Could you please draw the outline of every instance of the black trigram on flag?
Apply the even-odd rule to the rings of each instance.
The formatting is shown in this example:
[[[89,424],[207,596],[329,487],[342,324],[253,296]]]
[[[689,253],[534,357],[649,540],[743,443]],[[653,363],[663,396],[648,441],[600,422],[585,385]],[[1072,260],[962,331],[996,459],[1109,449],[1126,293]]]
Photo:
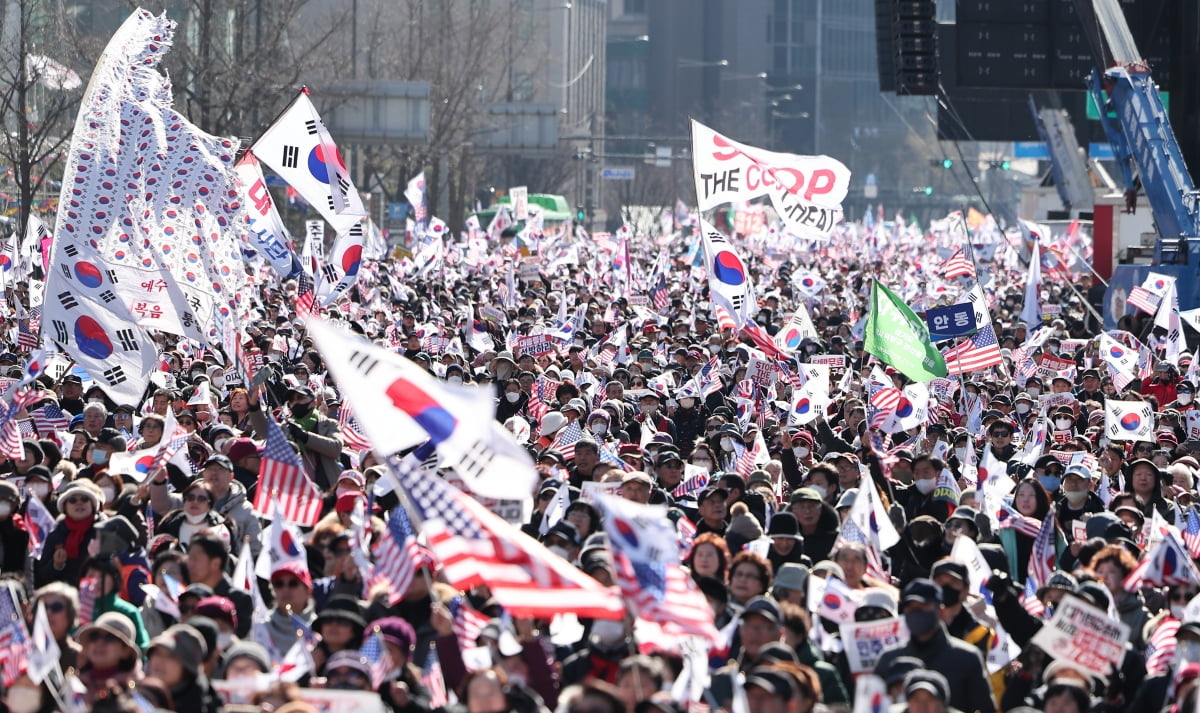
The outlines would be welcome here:
[[[365,377],[369,377],[371,371],[379,364],[379,359],[372,357],[369,353],[356,351],[351,356],[349,360],[361,373]]]
[[[119,329],[115,333],[124,352],[134,351],[140,351],[140,347],[136,332],[132,329]]]
[[[71,292],[67,291],[58,294],[57,296],[63,308],[69,310],[78,306],[78,301]]]
[[[102,372],[102,375],[109,385],[116,385],[122,383],[127,380],[123,368],[120,366],[116,366]]]
[[[298,166],[299,152],[299,147],[286,145],[283,148],[282,161],[282,165],[287,168],[295,168]]]
[[[316,120],[311,119],[306,121],[305,120],[305,124],[306,132],[310,135],[314,135],[318,133],[318,129]]]
[[[735,313],[740,313],[745,303],[745,295],[740,294],[730,296],[731,305]]]

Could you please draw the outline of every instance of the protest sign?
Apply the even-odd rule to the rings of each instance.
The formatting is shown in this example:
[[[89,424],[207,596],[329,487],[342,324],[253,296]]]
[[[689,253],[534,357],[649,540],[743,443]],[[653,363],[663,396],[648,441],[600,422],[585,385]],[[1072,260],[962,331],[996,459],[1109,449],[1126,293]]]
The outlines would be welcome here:
[[[1126,624],[1110,617],[1103,611],[1069,595],[1061,601],[1051,620],[1038,631],[1031,641],[1056,659],[1068,660],[1074,665],[1104,678],[1109,675],[1111,666],[1119,664],[1124,655],[1124,643],[1130,637],[1130,629]]]
[[[778,366],[773,362],[751,355],[747,365],[745,378],[753,382],[756,386],[763,387],[768,386],[773,383],[778,379]]]
[[[874,670],[881,656],[886,652],[903,646],[909,640],[909,634],[901,619],[896,618],[856,623],[848,622],[840,625],[841,636],[844,646],[850,671],[855,674]]]
[[[298,692],[301,700],[311,705],[320,713],[386,713],[386,709],[378,693],[371,692],[329,689],[299,688]],[[250,678],[239,680],[212,680],[213,687],[225,703],[248,702],[256,690],[256,679]]]
[[[531,335],[521,336],[517,338],[516,344],[519,355],[523,355],[527,354],[535,356],[551,353],[554,351],[553,341],[551,335],[545,334]]]
[[[829,366],[831,368],[838,369],[845,368],[846,363],[846,359],[845,355],[814,355],[809,357],[809,363]]]

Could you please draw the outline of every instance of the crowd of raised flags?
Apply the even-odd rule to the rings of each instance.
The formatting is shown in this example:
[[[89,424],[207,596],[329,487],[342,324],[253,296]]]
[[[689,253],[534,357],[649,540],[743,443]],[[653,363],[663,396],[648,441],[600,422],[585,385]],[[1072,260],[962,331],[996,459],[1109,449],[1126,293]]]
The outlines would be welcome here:
[[[32,217],[26,235],[0,244],[6,329],[0,381],[0,677],[7,711],[180,710],[542,711],[877,711],[890,702],[912,711],[1195,711],[1200,674],[1200,516],[1196,509],[1200,448],[1195,313],[1180,310],[1173,279],[1151,271],[1111,330],[1102,330],[1084,230],[1077,222],[1061,235],[1030,222],[1005,230],[973,209],[921,226],[871,210],[855,223],[841,216],[850,174],[836,159],[767,152],[693,125],[697,213],[680,201],[657,225],[597,234],[500,209],[487,227],[473,217],[457,237],[426,206],[423,174],[404,191],[415,210],[404,253],[388,254],[307,91],[300,92],[266,132],[241,154],[236,141],[207,135],[173,110],[170,86],[156,69],[174,25],[139,10],[118,32],[91,80],[75,129],[53,236]],[[298,245],[276,213],[261,168],[266,165],[319,214]]]

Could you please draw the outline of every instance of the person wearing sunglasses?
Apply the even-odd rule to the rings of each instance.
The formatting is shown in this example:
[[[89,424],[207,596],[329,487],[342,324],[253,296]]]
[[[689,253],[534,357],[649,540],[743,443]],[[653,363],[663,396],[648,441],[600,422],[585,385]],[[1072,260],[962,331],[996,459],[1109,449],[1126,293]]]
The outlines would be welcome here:
[[[306,626],[311,626],[316,617],[315,608],[311,597],[313,586],[311,574],[306,563],[297,561],[282,562],[273,569],[270,579],[276,605],[266,626],[277,651],[288,651],[297,639],[297,624],[292,617],[298,619]]]
[[[59,647],[60,654],[59,661],[61,669],[65,671],[71,668],[78,668],[78,657],[82,649],[81,644],[69,635],[76,626],[77,614],[79,607],[79,594],[77,588],[62,582],[54,582],[35,591],[30,613],[36,614],[39,606],[44,607],[51,635]]]
[[[182,507],[171,511],[162,518],[156,529],[157,535],[168,535],[175,538],[186,551],[194,535],[202,531],[207,531],[220,537],[227,542],[231,541],[233,534],[226,518],[212,508],[215,500],[210,484],[201,478],[191,482],[182,493]]]
[[[35,565],[35,586],[39,587],[54,581],[78,582],[82,565],[88,554],[88,547],[96,536],[96,526],[104,497],[99,487],[90,480],[75,480],[64,486],[57,496],[57,508],[62,515],[46,538],[42,556]]]
[[[123,688],[142,679],[145,675],[141,665],[141,648],[136,644],[134,624],[124,614],[113,611],[100,614],[93,623],[79,630],[75,637],[82,647],[80,659],[83,663],[78,672],[78,676],[86,691],[85,698],[90,709],[97,692],[104,690],[107,683],[112,682]]]

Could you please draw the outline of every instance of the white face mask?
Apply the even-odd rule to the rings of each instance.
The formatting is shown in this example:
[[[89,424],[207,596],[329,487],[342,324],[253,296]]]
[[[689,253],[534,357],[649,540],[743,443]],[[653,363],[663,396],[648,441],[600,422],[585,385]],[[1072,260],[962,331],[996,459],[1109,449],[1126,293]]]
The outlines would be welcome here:
[[[1073,421],[1070,419],[1064,418],[1055,419],[1055,425],[1058,430],[1069,430],[1073,424]]]
[[[446,379],[447,383],[461,385],[462,383],[462,378],[458,376],[451,376]]]
[[[640,408],[641,413],[647,415],[653,415],[656,411],[658,406],[652,405],[641,405]]]
[[[185,513],[185,518],[188,523],[193,525],[197,525],[202,523],[206,521],[207,517],[207,513],[203,513],[199,515],[195,516]]]
[[[679,401],[680,408],[687,409],[691,409],[695,402],[695,398],[681,398]],[[1182,403],[1182,396],[1181,401]]]
[[[961,463],[966,463],[968,454],[966,447],[956,447],[954,450],[956,458]]]
[[[824,486],[814,485],[809,485],[805,486],[817,492],[822,500],[826,499],[827,494],[827,490]]]
[[[1072,491],[1063,490],[1063,495],[1072,507],[1077,507],[1083,504],[1087,500],[1088,494],[1088,490]]]
[[[1177,398],[1178,402],[1182,405],[1189,405],[1193,400],[1193,395],[1190,393],[1178,393]]]
[[[796,458],[801,459],[807,458],[810,454],[810,450],[806,447],[799,446],[801,447],[793,447],[793,452]]]
[[[13,508],[12,503],[5,501],[0,501],[0,518],[6,518],[10,516],[12,512]]]
[[[1036,387],[1028,387],[1026,390],[1029,395],[1034,398],[1037,398],[1040,393],[1040,388]]]
[[[593,434],[600,436],[602,436],[606,434],[608,428],[607,425],[602,422],[599,422],[592,424],[590,428]]]
[[[1172,616],[1181,621],[1184,619],[1186,605],[1176,604],[1170,604],[1170,612]]]
[[[734,449],[734,442],[732,438],[728,437],[724,437],[720,439],[720,445],[723,450],[727,452],[732,452]]]
[[[13,686],[5,693],[5,702],[9,711],[13,713],[33,713],[41,707],[41,689],[27,686]]]
[[[623,621],[599,619],[594,621],[591,630],[590,637],[593,642],[601,644],[612,644],[623,640],[625,636],[625,629]]]
[[[36,482],[28,486],[39,499],[47,496],[49,492],[49,484],[40,482]]]
[[[549,551],[560,557],[565,560],[570,561],[570,556],[568,552],[563,548],[556,545],[549,548],[548,547]]]
[[[216,452],[221,453],[225,452],[224,446],[228,443],[228,439],[224,438],[214,440],[214,448]]]
[[[515,403],[519,400],[520,396],[520,392],[506,392],[505,396],[506,400],[510,403]]]
[[[233,637],[232,632],[222,632],[218,634],[217,641],[219,649],[223,650],[227,648],[231,642]]]
[[[1016,404],[1015,407],[1016,412],[1023,415],[1029,412],[1031,409],[1030,405],[1024,402],[1019,402],[1021,403]]]
[[[711,354],[715,355],[720,353],[721,349],[720,345],[709,345],[709,350]]]
[[[104,497],[104,502],[110,502],[114,499],[115,495],[115,489],[110,486],[103,486],[100,488]]]
[[[921,494],[930,494],[936,488],[937,480],[936,478],[929,478],[931,479],[914,480],[914,485]]]

